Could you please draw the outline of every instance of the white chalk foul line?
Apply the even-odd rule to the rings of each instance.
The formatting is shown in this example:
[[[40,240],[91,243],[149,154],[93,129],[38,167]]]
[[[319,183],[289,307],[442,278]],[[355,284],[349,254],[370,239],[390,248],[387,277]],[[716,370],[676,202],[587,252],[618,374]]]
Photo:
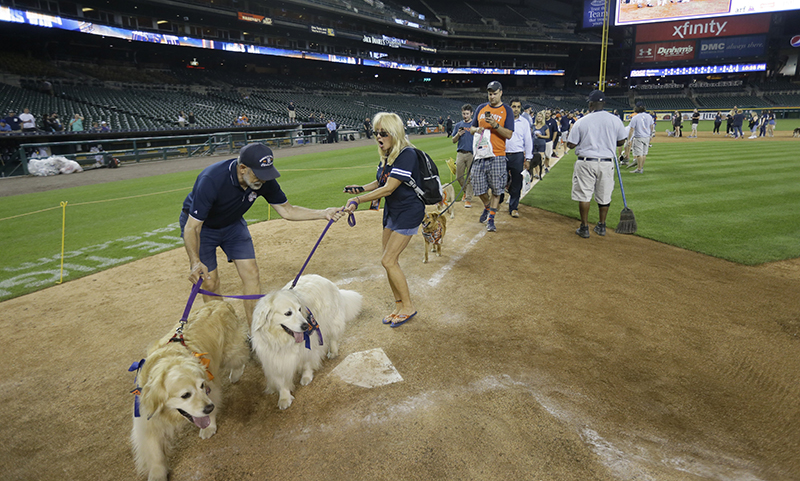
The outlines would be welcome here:
[[[479,233],[473,237],[471,241],[465,245],[459,253],[451,257],[450,261],[438,271],[428,280],[428,284],[433,287],[436,286],[453,267],[487,232],[485,229],[481,229]]]

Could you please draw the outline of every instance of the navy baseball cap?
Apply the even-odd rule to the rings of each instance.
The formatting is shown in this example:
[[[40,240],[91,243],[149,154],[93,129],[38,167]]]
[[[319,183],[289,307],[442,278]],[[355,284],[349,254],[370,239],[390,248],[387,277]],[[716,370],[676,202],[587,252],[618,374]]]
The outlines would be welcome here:
[[[588,99],[589,102],[604,102],[605,97],[604,96],[604,92],[600,90],[594,90],[589,94]]]
[[[503,88],[500,82],[496,81],[493,81],[488,84],[487,89],[488,91],[492,91],[503,90]]]
[[[251,143],[241,149],[239,155],[239,162],[244,165],[252,169],[255,175],[262,181],[271,181],[281,176],[273,164],[274,157],[271,149],[265,145],[260,143]]]

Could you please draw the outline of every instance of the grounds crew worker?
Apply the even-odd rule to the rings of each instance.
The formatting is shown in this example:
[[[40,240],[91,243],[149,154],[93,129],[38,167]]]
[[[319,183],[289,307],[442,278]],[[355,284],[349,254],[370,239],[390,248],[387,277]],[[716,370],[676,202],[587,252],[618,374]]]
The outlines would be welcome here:
[[[260,278],[253,243],[246,222],[243,217],[259,196],[264,197],[283,219],[292,220],[339,219],[341,215],[340,209],[334,207],[323,210],[313,210],[290,204],[276,179],[281,176],[273,164],[273,151],[261,143],[251,143],[241,149],[238,158],[221,161],[206,168],[198,176],[191,192],[185,199],[180,217],[181,232],[190,263],[189,279],[195,284],[202,276],[204,289],[217,293],[220,286],[216,258],[216,248],[220,247],[235,265],[243,284],[242,290],[245,295],[261,294]],[[244,300],[246,317],[250,321],[257,300]],[[213,300],[211,296],[204,296],[206,301]]]
[[[572,199],[578,201],[581,224],[576,234],[584,238],[589,238],[588,217],[590,205],[593,195],[599,207],[599,221],[593,230],[603,237],[606,233],[606,219],[614,186],[614,163],[617,147],[623,145],[628,135],[624,125],[619,117],[603,110],[604,104],[604,92],[595,89],[588,97],[589,114],[576,121],[570,131],[567,146],[575,151],[577,158],[574,167],[572,187]]]

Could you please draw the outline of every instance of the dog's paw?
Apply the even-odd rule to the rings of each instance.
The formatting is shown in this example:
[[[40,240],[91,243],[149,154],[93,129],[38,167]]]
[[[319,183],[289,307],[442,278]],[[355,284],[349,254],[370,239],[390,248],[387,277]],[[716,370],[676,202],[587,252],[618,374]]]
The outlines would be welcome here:
[[[234,383],[238,382],[241,377],[242,376],[245,369],[245,364],[243,364],[240,368],[236,369],[232,369],[230,375],[230,383]]]
[[[203,439],[207,439],[213,436],[216,432],[217,428],[216,424],[212,422],[212,423],[209,427],[201,429],[200,430],[200,437]]]
[[[161,468],[157,469],[155,468],[150,470],[148,474],[148,481],[168,481],[168,470],[165,468],[161,469]]]
[[[338,342],[335,340],[333,340],[329,342],[328,347],[327,358],[329,359],[333,359],[337,357],[338,357],[339,351]]]
[[[284,410],[291,406],[292,402],[294,398],[295,397],[290,394],[289,393],[286,397],[282,396],[279,398],[278,405],[279,409]]]
[[[309,385],[312,382],[313,378],[313,374],[304,374],[301,379],[300,382],[301,385],[305,386]]]

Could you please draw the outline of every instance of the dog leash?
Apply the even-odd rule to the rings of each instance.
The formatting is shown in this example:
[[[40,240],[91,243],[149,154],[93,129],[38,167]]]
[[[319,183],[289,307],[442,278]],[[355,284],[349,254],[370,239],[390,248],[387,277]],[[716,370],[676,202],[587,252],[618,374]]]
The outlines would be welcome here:
[[[210,296],[239,299],[242,300],[256,300],[265,296],[261,294],[255,295],[222,295],[200,288],[203,280],[201,277],[197,283],[193,285],[180,325],[176,331],[175,336],[168,342],[179,342],[185,345],[183,337],[183,330],[188,319],[189,312],[198,293]],[[304,333],[305,345],[307,349],[310,349],[310,335],[316,329],[319,339],[319,345],[323,345],[323,338],[318,324],[310,310],[307,308],[309,312],[307,319],[309,327]],[[292,283],[290,289],[294,288],[317,248],[331,226],[336,220],[330,219],[302,267],[300,271]],[[356,226],[356,220],[354,215],[351,211],[348,216],[348,225],[352,227]],[[143,359],[139,364],[143,364]]]
[[[453,201],[449,204],[448,204],[446,208],[439,213],[439,215],[444,215],[453,205],[461,195],[463,191],[465,186],[469,184],[471,180],[471,170],[467,177],[467,179],[464,185],[460,188],[459,192],[455,195]],[[447,184],[444,185],[443,188],[453,184],[458,181],[456,179]]]
[[[311,258],[324,237],[328,230],[335,221],[334,219],[330,219],[316,243],[312,249],[308,257],[294,280],[291,285],[290,289],[293,289],[296,285],[300,277],[307,266]],[[356,222],[354,214],[351,211],[348,216],[348,224],[352,227],[356,226]],[[352,202],[350,203],[358,205],[356,204],[358,203]]]
[[[179,342],[185,346],[185,342],[183,336],[183,331],[188,320],[188,316],[194,301],[197,295],[201,290],[200,287],[203,281],[202,277],[200,277],[197,283],[193,285],[192,289],[181,319],[179,327],[176,330],[175,335],[167,342]]]

